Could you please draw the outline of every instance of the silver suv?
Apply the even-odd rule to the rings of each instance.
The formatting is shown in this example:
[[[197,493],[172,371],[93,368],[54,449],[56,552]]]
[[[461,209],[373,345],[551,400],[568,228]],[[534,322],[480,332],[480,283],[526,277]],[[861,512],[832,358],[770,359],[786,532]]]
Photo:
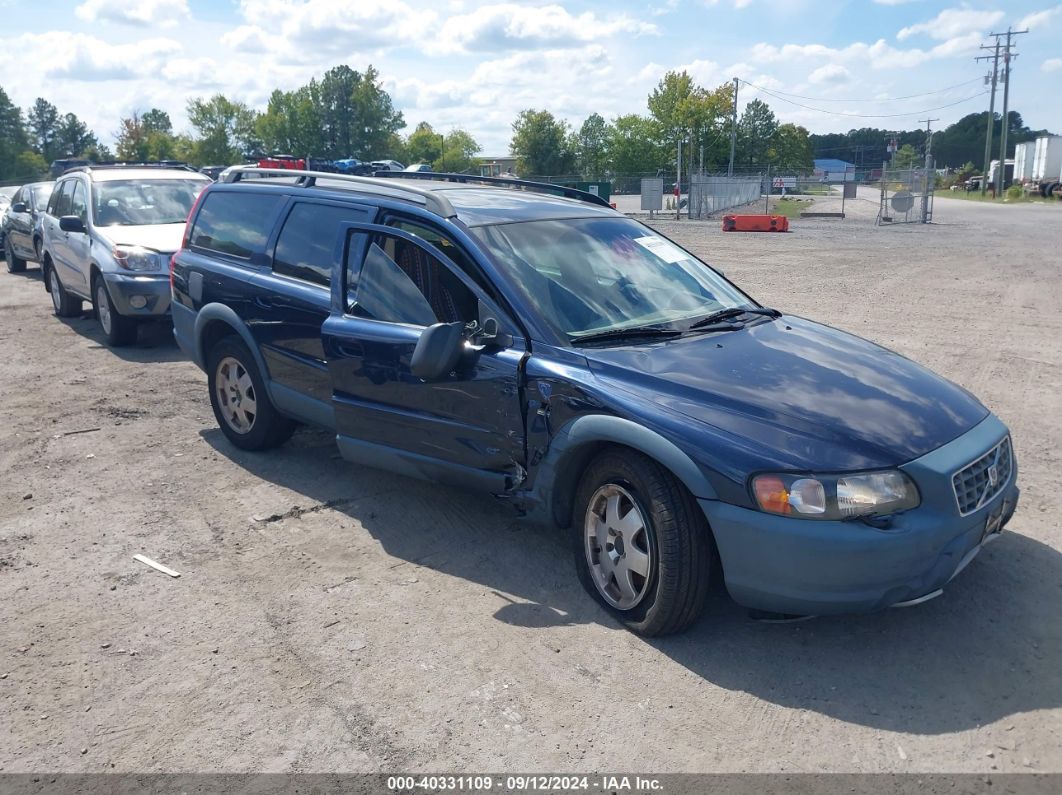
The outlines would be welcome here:
[[[55,314],[63,318],[81,314],[83,300],[90,300],[109,345],[121,347],[136,341],[139,320],[168,315],[170,303],[169,258],[181,245],[185,221],[199,193],[212,181],[190,168],[115,165],[83,167],[67,172],[57,181],[42,220],[42,268],[46,290],[50,291]]]

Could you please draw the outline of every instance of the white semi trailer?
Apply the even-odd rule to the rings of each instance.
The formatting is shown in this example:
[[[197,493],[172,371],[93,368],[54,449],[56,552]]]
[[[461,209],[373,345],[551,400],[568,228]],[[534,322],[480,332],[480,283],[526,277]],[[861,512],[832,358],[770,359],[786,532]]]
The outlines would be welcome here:
[[[1036,139],[1034,146],[1032,172],[1027,185],[1045,197],[1057,196],[1062,195],[1062,136],[1043,136]]]

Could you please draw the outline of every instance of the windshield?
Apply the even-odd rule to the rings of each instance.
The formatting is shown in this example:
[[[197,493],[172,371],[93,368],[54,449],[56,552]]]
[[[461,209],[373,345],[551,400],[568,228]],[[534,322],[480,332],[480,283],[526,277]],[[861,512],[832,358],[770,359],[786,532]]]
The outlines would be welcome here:
[[[31,188],[33,195],[35,208],[43,208],[47,204],[53,189],[53,184],[36,185]]]
[[[198,194],[209,184],[209,180],[157,179],[153,180],[120,180],[101,182],[94,184],[93,219],[96,226],[130,226],[184,223]]]
[[[750,299],[693,256],[632,219],[611,217],[589,219],[533,221],[478,227],[471,230],[511,272],[517,284],[559,336],[575,341],[588,334],[657,324],[663,328],[687,329],[690,323],[724,308],[754,306]]]

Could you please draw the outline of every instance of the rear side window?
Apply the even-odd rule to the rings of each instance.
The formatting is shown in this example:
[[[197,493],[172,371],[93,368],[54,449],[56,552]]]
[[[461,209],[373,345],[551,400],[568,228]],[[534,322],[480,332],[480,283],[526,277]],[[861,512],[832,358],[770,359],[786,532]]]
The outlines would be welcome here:
[[[62,217],[70,214],[71,198],[72,191],[76,180],[67,180],[61,184],[59,189],[55,193],[52,198],[52,204],[50,208],[50,213],[56,217]]]
[[[347,207],[301,203],[297,203],[290,212],[278,237],[273,262],[273,272],[326,287],[330,285],[333,256],[341,223],[358,221],[364,219],[364,213]]]
[[[217,191],[206,194],[202,207],[196,217],[190,237],[191,246],[245,259],[264,253],[274,214],[286,197],[239,191]]]
[[[84,223],[87,219],[87,205],[84,186],[79,182],[75,182],[69,214],[79,217]]]

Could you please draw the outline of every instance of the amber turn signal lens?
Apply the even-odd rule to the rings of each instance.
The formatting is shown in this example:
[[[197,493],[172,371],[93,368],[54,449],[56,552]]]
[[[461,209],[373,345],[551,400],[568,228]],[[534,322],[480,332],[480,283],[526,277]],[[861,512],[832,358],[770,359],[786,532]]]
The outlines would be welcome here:
[[[769,512],[781,514],[789,514],[792,510],[789,500],[789,494],[782,479],[773,475],[764,475],[754,479],[753,488],[756,499],[761,509]]]

